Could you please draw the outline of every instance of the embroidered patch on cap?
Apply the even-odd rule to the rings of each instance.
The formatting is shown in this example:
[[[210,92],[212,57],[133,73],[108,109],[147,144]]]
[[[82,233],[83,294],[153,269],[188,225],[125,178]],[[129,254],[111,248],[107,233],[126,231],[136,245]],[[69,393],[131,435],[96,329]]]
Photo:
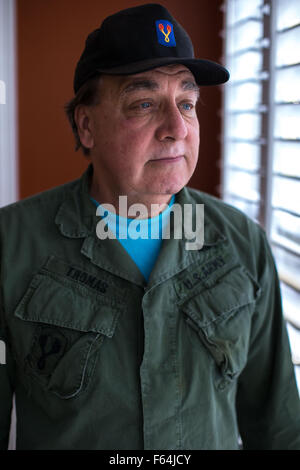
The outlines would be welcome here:
[[[175,47],[176,45],[175,37],[174,32],[173,26],[169,21],[165,20],[157,20],[156,23],[156,28],[158,40],[159,44],[169,47]]]

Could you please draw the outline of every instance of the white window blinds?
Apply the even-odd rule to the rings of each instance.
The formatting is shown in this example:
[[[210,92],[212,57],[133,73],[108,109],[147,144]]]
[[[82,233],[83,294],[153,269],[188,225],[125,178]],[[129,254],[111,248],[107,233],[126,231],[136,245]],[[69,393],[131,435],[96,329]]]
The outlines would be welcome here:
[[[276,260],[282,287],[284,313],[287,320],[294,363],[300,365],[300,151],[300,0],[227,0],[224,5],[226,13],[225,40],[226,64],[231,74],[231,80],[225,88],[224,103],[225,112],[224,125],[224,146],[222,191],[224,200],[241,209],[265,228]],[[300,385],[299,366],[296,371]]]

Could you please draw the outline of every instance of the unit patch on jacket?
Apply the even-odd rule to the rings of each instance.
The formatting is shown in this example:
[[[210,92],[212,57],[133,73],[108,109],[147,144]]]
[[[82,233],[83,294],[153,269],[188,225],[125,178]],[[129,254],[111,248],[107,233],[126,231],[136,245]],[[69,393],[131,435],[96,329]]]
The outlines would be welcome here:
[[[27,357],[28,365],[40,375],[49,375],[54,369],[61,358],[64,354],[67,347],[67,338],[59,329],[47,326],[39,327],[38,326],[30,354]]]

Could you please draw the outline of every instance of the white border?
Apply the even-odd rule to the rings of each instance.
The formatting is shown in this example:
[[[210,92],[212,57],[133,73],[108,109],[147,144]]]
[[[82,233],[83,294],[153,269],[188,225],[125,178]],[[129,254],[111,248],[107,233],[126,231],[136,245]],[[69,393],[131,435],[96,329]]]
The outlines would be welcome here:
[[[15,0],[0,0],[0,80],[5,83],[5,104],[0,104],[0,207],[15,202],[18,198],[18,174],[17,151],[17,137],[18,133],[17,124],[17,90],[16,31],[16,7]]]

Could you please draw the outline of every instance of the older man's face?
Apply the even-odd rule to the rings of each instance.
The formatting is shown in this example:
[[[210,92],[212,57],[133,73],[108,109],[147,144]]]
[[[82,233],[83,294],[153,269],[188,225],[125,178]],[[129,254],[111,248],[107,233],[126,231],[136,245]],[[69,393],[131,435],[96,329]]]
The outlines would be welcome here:
[[[93,142],[91,153],[98,188],[103,202],[108,202],[120,195],[127,195],[132,201],[141,201],[178,192],[188,181],[193,173],[197,162],[199,143],[199,126],[195,107],[198,96],[198,90],[193,75],[184,65],[166,66],[146,72],[124,77],[107,75],[102,77],[100,97],[100,104],[92,109],[91,131],[93,135]]]

